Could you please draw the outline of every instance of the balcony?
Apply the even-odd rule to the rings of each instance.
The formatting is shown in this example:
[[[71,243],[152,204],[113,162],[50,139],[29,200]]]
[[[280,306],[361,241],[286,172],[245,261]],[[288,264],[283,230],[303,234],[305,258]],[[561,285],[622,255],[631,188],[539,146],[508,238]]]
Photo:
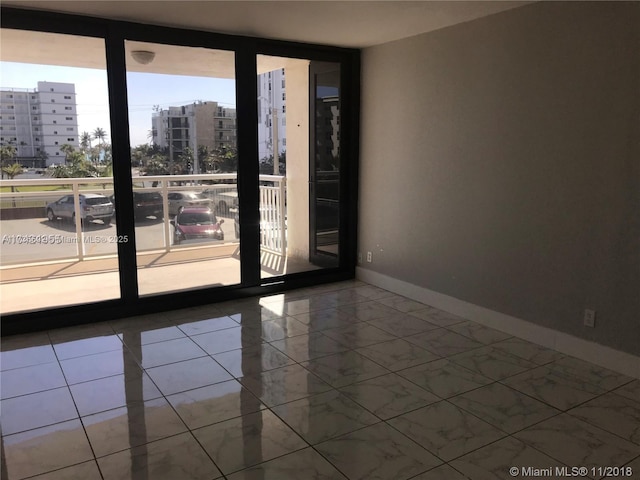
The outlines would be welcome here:
[[[119,286],[117,244],[134,240],[120,237],[117,232],[117,211],[112,221],[77,215],[65,215],[59,211],[47,218],[50,204],[67,196],[70,212],[83,211],[83,201],[92,194],[113,198],[112,178],[92,178],[58,179],[0,180],[0,221],[2,240],[0,275],[0,303],[3,314],[119,298]],[[240,283],[240,255],[237,218],[236,174],[208,174],[172,176],[142,176],[133,178],[136,217],[135,230],[136,255],[140,296],[151,295],[212,285],[232,285]],[[286,180],[283,176],[260,175],[260,233],[262,278],[315,268],[307,262],[301,262],[287,257]],[[177,208],[172,199],[180,192],[194,192],[209,199],[205,203],[216,213],[218,221],[223,220],[224,241],[206,240],[191,244],[177,244],[173,221]],[[162,199],[154,206],[144,205],[144,193]]]

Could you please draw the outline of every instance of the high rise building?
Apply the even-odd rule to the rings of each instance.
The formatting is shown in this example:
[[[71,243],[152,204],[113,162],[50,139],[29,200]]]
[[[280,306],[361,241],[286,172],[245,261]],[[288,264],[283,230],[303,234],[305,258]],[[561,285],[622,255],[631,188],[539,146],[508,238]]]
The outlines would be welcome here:
[[[284,69],[273,70],[259,75],[257,87],[258,91],[258,126],[259,160],[272,156],[274,151],[274,142],[278,145],[276,146],[281,155],[286,149],[286,85]],[[274,123],[277,123],[277,128],[273,129]]]
[[[79,148],[79,138],[76,101],[75,85],[70,83],[48,82],[38,82],[36,89],[16,88],[4,88],[0,90],[0,144],[5,145],[14,145],[17,150],[16,161],[27,167],[43,167],[54,164],[64,163],[65,155],[59,147],[66,144]]]
[[[235,148],[237,144],[236,129],[236,109],[223,107],[214,101],[206,101],[180,106],[174,106],[154,112],[152,118],[152,127],[153,143],[162,148],[168,147],[170,153],[175,159],[189,147],[193,150],[200,146],[205,146],[212,150],[225,146]]]

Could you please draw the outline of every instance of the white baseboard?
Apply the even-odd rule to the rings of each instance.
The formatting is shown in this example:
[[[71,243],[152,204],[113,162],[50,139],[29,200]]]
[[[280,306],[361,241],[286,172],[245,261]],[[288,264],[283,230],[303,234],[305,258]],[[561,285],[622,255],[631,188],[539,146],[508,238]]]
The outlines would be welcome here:
[[[640,378],[640,357],[565,333],[505,314],[498,312],[394,278],[369,270],[358,267],[356,271],[356,278],[368,283],[459,316],[523,339],[555,350],[635,378]]]

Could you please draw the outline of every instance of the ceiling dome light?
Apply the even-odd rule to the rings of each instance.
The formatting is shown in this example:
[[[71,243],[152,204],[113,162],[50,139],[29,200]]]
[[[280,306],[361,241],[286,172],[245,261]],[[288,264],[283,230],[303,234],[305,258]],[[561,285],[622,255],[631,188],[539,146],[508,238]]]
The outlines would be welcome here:
[[[138,64],[146,65],[150,63],[154,60],[155,56],[155,52],[149,51],[140,50],[136,50],[131,52],[133,58]]]

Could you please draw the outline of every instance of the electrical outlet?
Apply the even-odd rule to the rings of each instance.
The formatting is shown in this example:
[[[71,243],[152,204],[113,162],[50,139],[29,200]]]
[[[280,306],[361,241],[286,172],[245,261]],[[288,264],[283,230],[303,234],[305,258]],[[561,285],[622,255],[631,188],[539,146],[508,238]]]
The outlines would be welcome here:
[[[367,262],[370,263],[372,262],[372,253],[373,252],[369,251],[367,253]]]
[[[592,309],[585,309],[584,312],[584,317],[583,321],[585,326],[593,328],[595,325],[596,311]]]

